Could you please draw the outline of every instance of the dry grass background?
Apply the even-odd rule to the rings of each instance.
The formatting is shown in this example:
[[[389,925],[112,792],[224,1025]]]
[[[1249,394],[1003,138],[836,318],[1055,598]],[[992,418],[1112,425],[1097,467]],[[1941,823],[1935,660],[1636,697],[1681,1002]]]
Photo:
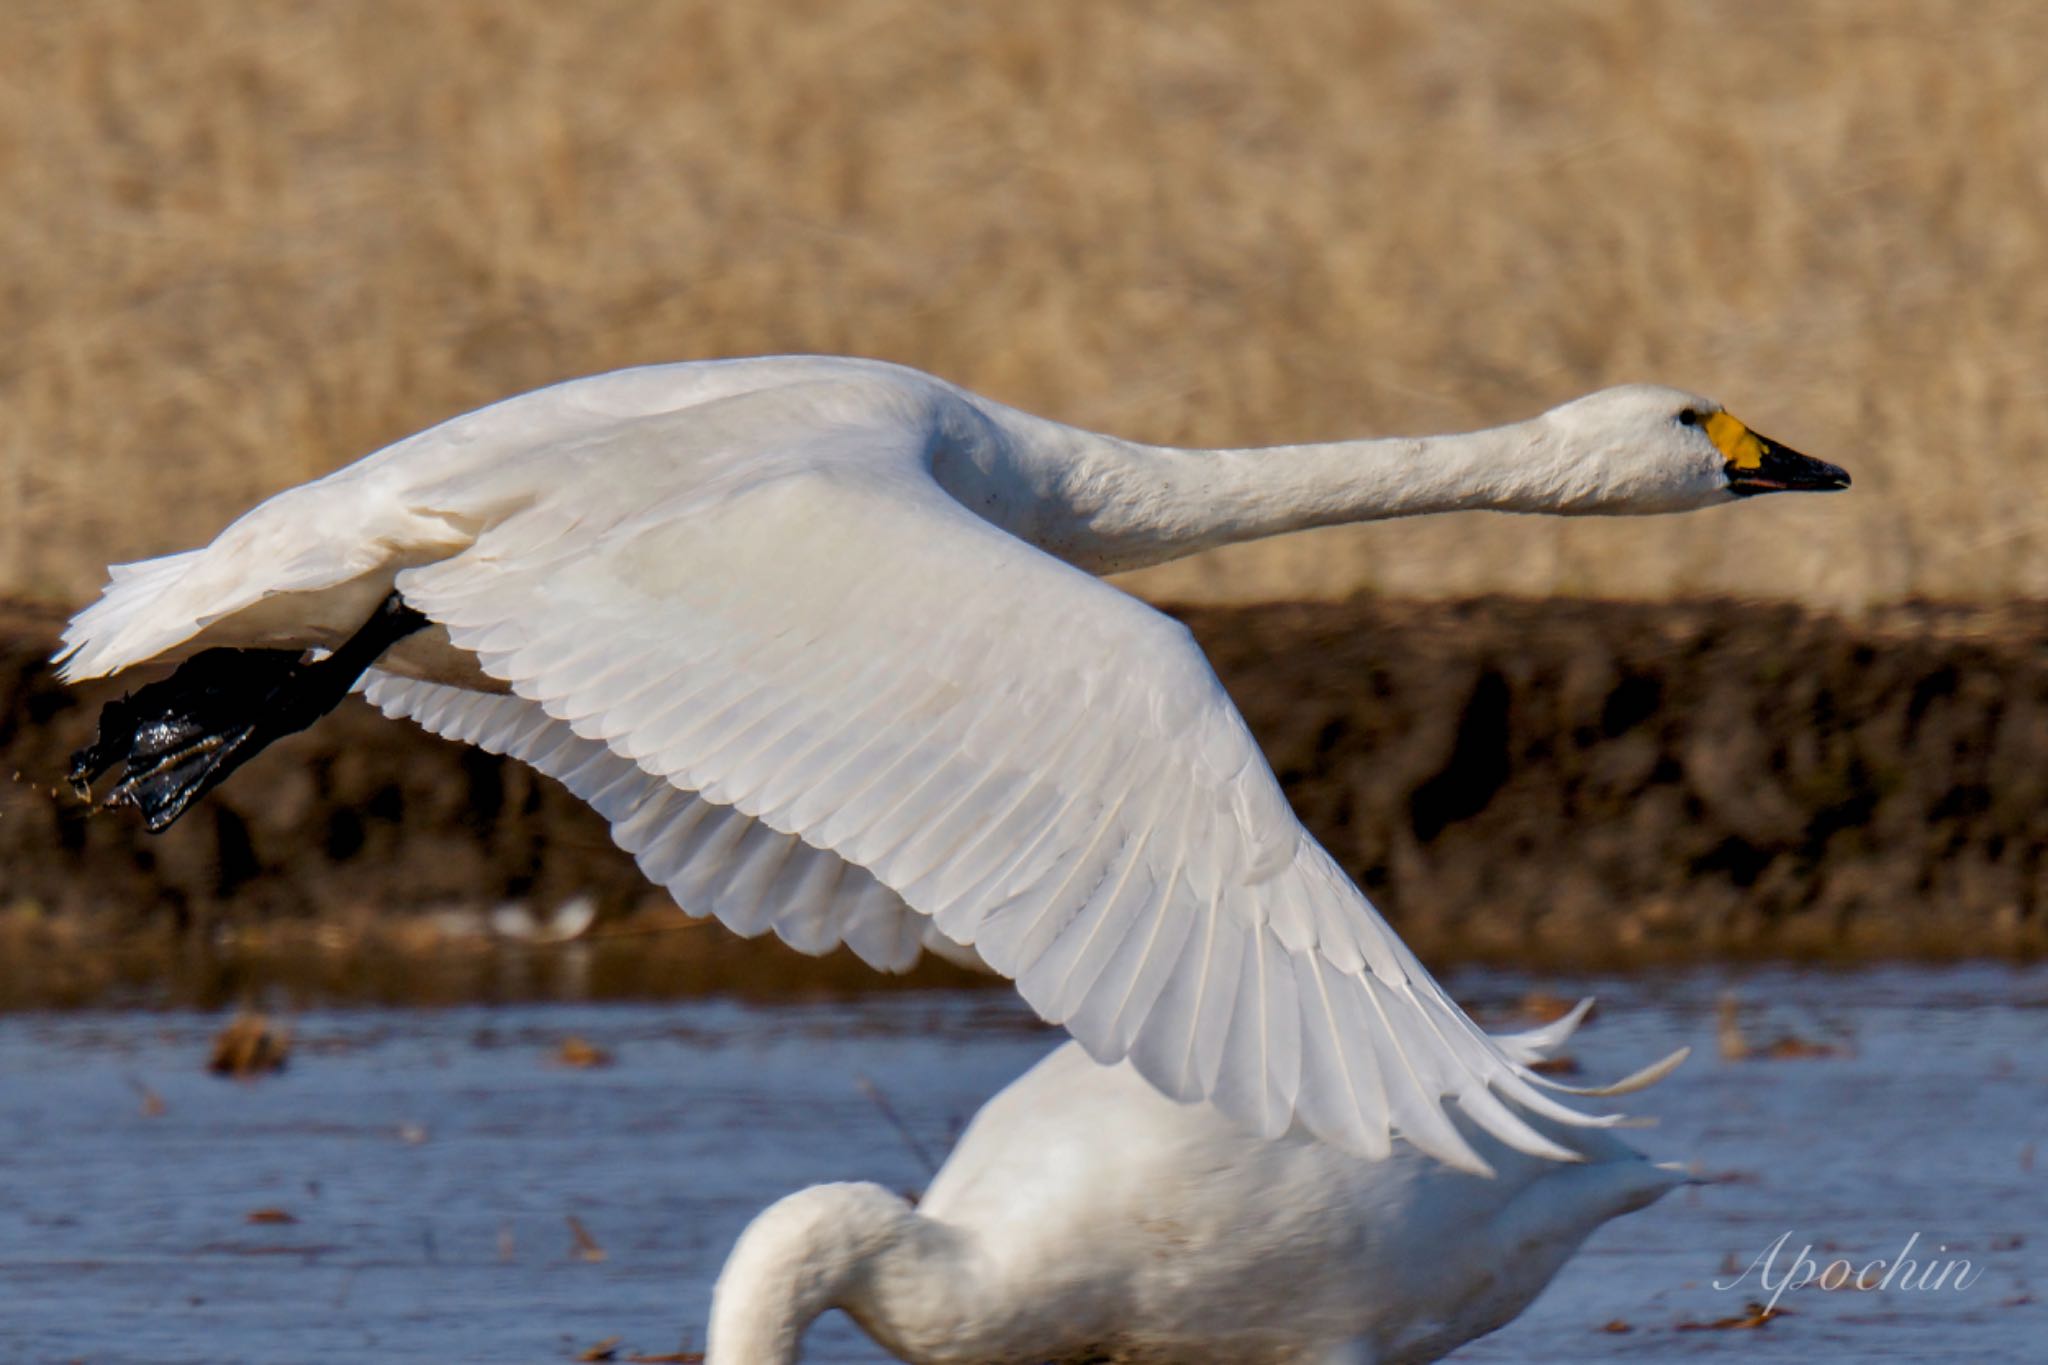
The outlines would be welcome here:
[[[254,5],[223,0],[10,0],[0,36],[0,592],[79,599],[104,563],[196,543],[255,498],[464,408],[553,379],[637,362],[760,351],[850,351],[916,363],[1028,409],[1141,438],[1223,444],[1463,427],[1521,415],[1602,383],[1650,377],[1709,390],[1768,433],[1855,470],[1855,493],[1640,524],[1461,520],[1324,533],[1154,571],[1146,590],[1181,597],[1519,591],[1787,596],[1847,606],[1908,595],[2048,595],[2048,6],[1836,0],[1799,4],[1271,0],[1255,5],[778,0],[769,4],[414,0]]]

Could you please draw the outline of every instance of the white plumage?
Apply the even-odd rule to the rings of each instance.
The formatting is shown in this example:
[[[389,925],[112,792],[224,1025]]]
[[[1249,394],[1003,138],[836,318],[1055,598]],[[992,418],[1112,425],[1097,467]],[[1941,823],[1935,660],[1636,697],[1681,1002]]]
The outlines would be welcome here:
[[[1243,451],[1189,451],[1138,445],[1031,417],[912,370],[867,361],[799,357],[657,366],[565,383],[452,420],[257,506],[204,549],[124,568],[65,634],[66,676],[85,678],[223,643],[333,647],[393,589],[436,625],[394,646],[363,681],[372,702],[444,734],[506,752],[558,777],[612,821],[617,839],[687,908],[816,953],[844,943],[874,965],[900,970],[925,946],[982,960],[1105,1063],[1122,1059],[1173,1098],[1204,1098],[1269,1138],[1300,1126],[1352,1153],[1385,1157],[1396,1134],[1465,1171],[1489,1171],[1471,1132],[1551,1160],[1582,1155],[1534,1124],[1598,1126],[1474,1028],[1293,815],[1245,725],[1184,627],[1091,576],[1298,527],[1467,507],[1568,514],[1677,511],[1764,488],[1842,484],[1758,481],[1757,451],[1778,452],[1706,401],[1665,388],[1612,389],[1512,426],[1468,434]]]
[[[1493,1180],[1450,1169],[1401,1142],[1384,1158],[1358,1158],[1302,1135],[1261,1141],[1204,1106],[1174,1105],[1123,1065],[1103,1067],[1070,1042],[984,1105],[918,1205],[876,1184],[828,1184],[797,1192],[759,1214],[734,1247],[714,1292],[707,1365],[785,1365],[798,1359],[805,1330],[820,1312],[842,1309],[890,1352],[917,1365],[1001,1365],[1051,1361],[1140,1361],[1158,1365],[1402,1365],[1435,1359],[1516,1317],[1601,1223],[1652,1203],[1684,1178],[1643,1158],[1614,1136],[1536,1121],[1581,1159],[1567,1166],[1519,1153],[1467,1124],[1468,1137],[1498,1170]],[[1558,1044],[1580,1017],[1576,1013],[1548,1031],[1497,1041],[1524,1061]]]

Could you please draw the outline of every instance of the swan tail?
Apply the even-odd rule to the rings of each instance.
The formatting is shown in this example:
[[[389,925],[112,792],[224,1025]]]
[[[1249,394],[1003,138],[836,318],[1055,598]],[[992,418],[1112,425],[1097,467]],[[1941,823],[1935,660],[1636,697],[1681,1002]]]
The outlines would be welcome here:
[[[210,646],[335,649],[374,613],[401,569],[457,553],[473,542],[476,532],[453,519],[374,497],[358,481],[338,477],[285,491],[257,506],[200,549],[112,567],[101,597],[70,620],[56,658],[62,680],[76,682],[109,675],[151,660],[178,661]]]
[[[158,605],[204,554],[200,549],[139,562],[110,566],[108,580],[98,601],[77,614],[66,627],[57,659],[62,666],[61,675],[67,682],[100,676],[150,656],[135,653],[129,641],[163,632],[160,626],[152,628],[151,621],[162,616]]]

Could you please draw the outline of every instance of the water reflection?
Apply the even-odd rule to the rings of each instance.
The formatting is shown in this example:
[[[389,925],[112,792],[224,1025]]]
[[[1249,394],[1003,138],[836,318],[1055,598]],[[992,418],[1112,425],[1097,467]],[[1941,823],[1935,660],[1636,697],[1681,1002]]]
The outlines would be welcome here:
[[[295,1016],[286,1071],[240,1083],[204,1073],[219,1014],[94,1012],[0,1017],[0,1357],[142,1362],[313,1359],[553,1361],[614,1336],[630,1351],[671,1351],[702,1327],[711,1280],[733,1236],[758,1207],[800,1183],[866,1177],[914,1190],[927,1172],[861,1084],[868,1080],[920,1142],[941,1149],[979,1102],[1056,1042],[1005,992],[943,991],[768,1007],[710,998],[669,1004],[319,1010]],[[2048,970],[1982,967],[1837,973],[1766,970],[1542,982],[1555,992],[1596,991],[1606,1007],[1573,1048],[1586,1075],[1612,1076],[1681,1042],[1696,1045],[1695,1060],[1633,1106],[1664,1120],[1638,1140],[1659,1157],[1694,1161],[1715,1181],[1605,1229],[1523,1320],[1458,1357],[1493,1362],[1726,1356],[1743,1360],[2028,1358],[2048,1277],[2048,1199],[2036,1163],[2048,1086]],[[1786,1290],[1786,1315],[1759,1329],[1680,1330],[1742,1315],[1758,1283],[1716,1290],[1784,1236],[1783,1258],[1890,1258],[1916,1234],[1920,1252],[1968,1258],[1979,1274],[1963,1291]],[[1717,1057],[1718,1001],[1732,987],[1749,1037],[1825,1040],[1829,1055]],[[1453,978],[1459,996],[1504,1023],[1533,983],[1491,972]],[[817,1361],[877,1360],[848,1326],[829,1320],[812,1339]],[[609,1065],[563,1065],[568,1038],[610,1055]]]

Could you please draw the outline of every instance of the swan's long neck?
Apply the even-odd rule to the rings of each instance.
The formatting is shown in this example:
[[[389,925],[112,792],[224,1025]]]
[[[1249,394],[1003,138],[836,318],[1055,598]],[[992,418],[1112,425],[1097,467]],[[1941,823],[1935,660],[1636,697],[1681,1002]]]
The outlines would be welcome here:
[[[1152,454],[1160,472],[1160,507],[1169,513],[1177,552],[1322,526],[1468,509],[1552,511],[1551,488],[1529,457],[1535,442],[1535,424],[1525,424],[1448,436],[1368,440],[1263,448],[1211,450],[1160,450]]]
[[[731,1253],[714,1290],[707,1354],[708,1365],[785,1365],[796,1360],[803,1333],[815,1318],[834,1307],[847,1311],[886,1347],[916,1359],[919,1345],[948,1342],[975,1309],[973,1269],[958,1232],[916,1214],[901,1197],[872,1184],[838,1184],[804,1189],[774,1204],[751,1223]]]
[[[1160,563],[1215,546],[1320,526],[1467,509],[1562,513],[1598,510],[1600,494],[1587,469],[1556,443],[1541,419],[1457,435],[1363,440],[1264,448],[1203,450],[1140,445],[1006,412],[998,418],[1027,496],[1017,498],[1013,511],[957,489],[961,499],[1019,535],[1081,567],[1100,573]]]

